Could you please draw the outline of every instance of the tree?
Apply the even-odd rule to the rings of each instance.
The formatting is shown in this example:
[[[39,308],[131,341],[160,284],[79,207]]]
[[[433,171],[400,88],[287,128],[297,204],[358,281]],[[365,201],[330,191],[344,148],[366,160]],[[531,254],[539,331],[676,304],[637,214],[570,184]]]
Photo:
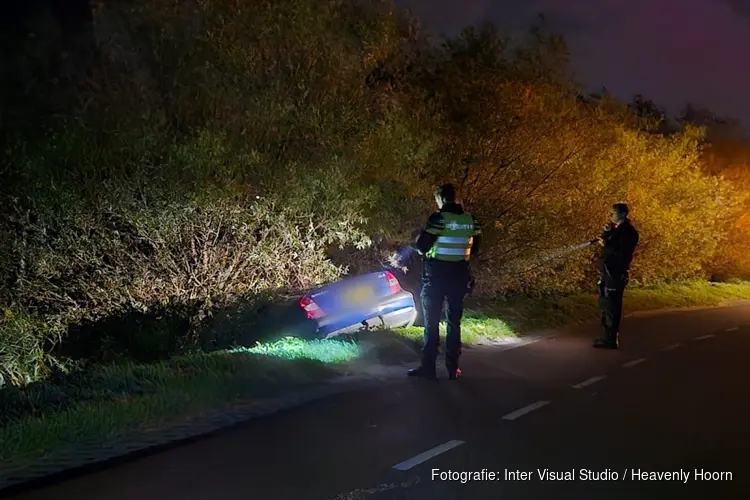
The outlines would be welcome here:
[[[659,106],[651,100],[646,98],[640,94],[636,94],[627,107],[639,118],[637,126],[642,130],[665,135],[678,131],[671,122],[664,107]]]
[[[688,102],[677,120],[682,126],[691,125],[706,128],[706,142],[711,143],[732,140],[742,140],[743,134],[741,122],[737,118],[719,116],[707,108],[697,106]]]

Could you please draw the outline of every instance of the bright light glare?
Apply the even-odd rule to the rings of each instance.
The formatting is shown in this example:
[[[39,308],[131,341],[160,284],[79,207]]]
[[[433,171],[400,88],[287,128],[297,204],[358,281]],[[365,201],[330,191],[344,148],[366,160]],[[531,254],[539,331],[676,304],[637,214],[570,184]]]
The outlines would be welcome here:
[[[319,340],[320,339],[307,340],[291,337],[287,337],[272,343],[258,343],[255,347],[238,349],[234,352],[244,352],[254,354],[279,357],[287,359],[309,359],[327,363],[339,363],[351,361],[360,356],[359,348],[356,343],[333,339]]]

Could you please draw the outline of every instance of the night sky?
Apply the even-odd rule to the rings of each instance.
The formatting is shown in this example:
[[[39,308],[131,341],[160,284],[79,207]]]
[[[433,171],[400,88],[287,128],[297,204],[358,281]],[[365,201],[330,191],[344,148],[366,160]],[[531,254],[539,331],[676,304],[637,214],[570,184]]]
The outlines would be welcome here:
[[[637,92],[665,107],[673,115],[679,112],[688,101],[711,110],[717,114],[740,119],[746,132],[750,131],[750,0],[436,0],[396,0],[398,4],[412,9],[420,18],[425,29],[435,33],[454,33],[463,26],[491,21],[509,34],[528,28],[538,13],[544,13],[552,28],[564,34],[571,50],[575,78],[589,90],[597,90],[604,86],[618,97],[628,100]]]

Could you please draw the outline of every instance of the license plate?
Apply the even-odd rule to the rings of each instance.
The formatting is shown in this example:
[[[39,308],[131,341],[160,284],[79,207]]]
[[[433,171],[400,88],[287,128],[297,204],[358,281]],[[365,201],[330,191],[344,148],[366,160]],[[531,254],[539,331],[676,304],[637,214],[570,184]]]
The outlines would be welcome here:
[[[373,295],[373,290],[369,287],[363,286],[349,290],[346,295],[346,302],[350,305],[359,306],[364,304],[368,302],[372,299]]]

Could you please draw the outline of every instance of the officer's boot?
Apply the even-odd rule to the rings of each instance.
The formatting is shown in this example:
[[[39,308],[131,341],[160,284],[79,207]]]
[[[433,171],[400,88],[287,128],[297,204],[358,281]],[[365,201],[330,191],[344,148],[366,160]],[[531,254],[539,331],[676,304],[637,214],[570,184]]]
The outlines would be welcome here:
[[[457,380],[461,375],[461,371],[458,367],[458,362],[453,359],[446,359],[446,369],[450,380]]]
[[[594,343],[594,348],[615,349],[619,349],[618,333],[616,332],[613,334],[607,332],[604,337],[596,339]]]
[[[408,376],[413,377],[419,377],[424,378],[428,380],[437,380],[436,371],[434,365],[430,368],[421,363],[421,365],[408,371]]]

